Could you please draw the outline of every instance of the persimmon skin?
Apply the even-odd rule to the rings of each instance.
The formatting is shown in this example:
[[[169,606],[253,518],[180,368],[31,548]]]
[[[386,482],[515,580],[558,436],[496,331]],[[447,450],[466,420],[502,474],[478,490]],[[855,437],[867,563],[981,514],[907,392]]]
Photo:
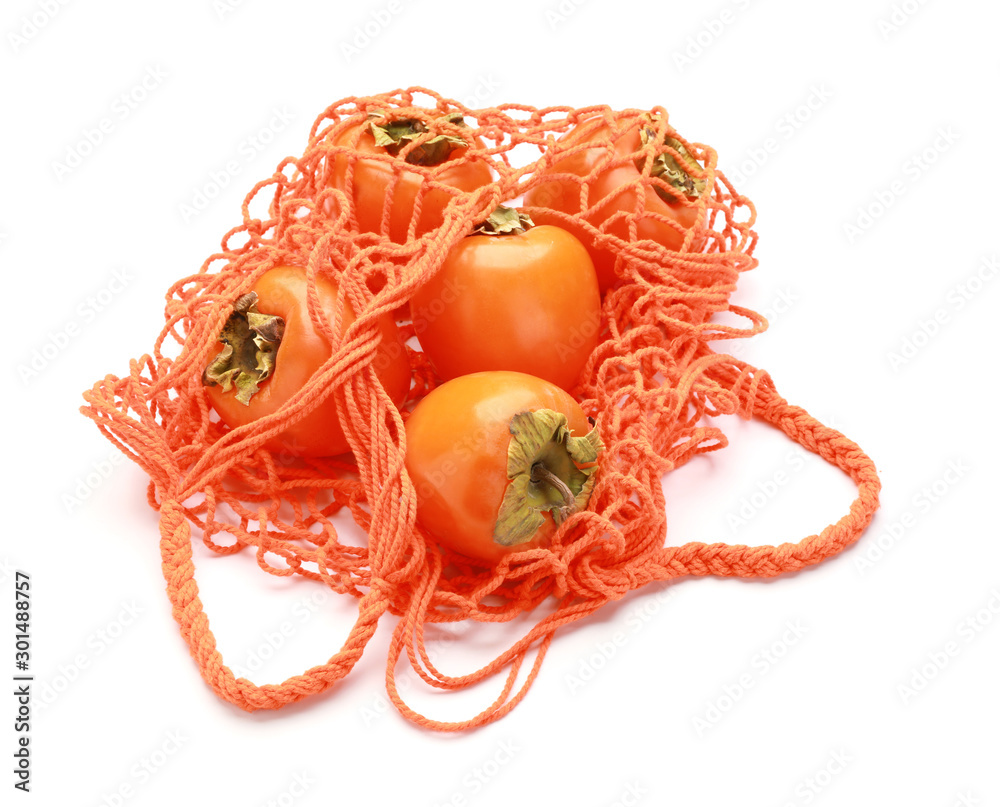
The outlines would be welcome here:
[[[304,386],[316,370],[331,357],[334,348],[311,321],[306,300],[307,286],[305,271],[300,267],[280,266],[267,271],[251,288],[258,294],[258,308],[261,313],[279,316],[285,321],[284,335],[277,350],[273,374],[260,383],[260,388],[245,405],[236,399],[235,389],[227,392],[219,385],[205,387],[211,404],[227,427],[235,428],[275,412]],[[332,394],[306,416],[266,443],[266,447],[276,453],[305,457],[335,456],[350,451],[349,445],[340,425],[335,401]],[[410,387],[411,370],[401,334],[390,316],[383,316],[378,323],[381,337],[374,364],[376,373],[387,393],[398,407],[403,401]],[[331,323],[337,308],[337,284],[317,275],[316,286],[321,309]],[[356,320],[349,304],[345,304],[341,334]]]
[[[587,223],[625,241],[629,241],[629,226],[622,213],[632,214],[637,208],[642,193],[644,212],[636,221],[637,239],[654,241],[671,250],[680,250],[687,231],[696,226],[703,216],[693,202],[689,204],[677,199],[664,200],[654,186],[637,184],[641,175],[639,169],[632,161],[598,170],[599,163],[607,159],[607,148],[603,145],[612,134],[607,124],[584,121],[564,136],[560,142],[567,146],[595,143],[593,148],[586,148],[557,160],[545,171],[541,181],[525,193],[523,205],[537,224],[552,224],[566,228],[584,244],[593,261],[602,293],[615,286],[621,279],[615,272],[616,255],[611,249],[598,246],[594,237],[580,224],[568,221],[552,213],[579,214],[583,212],[582,183],[578,180],[556,178],[555,174],[572,174],[583,178],[597,172],[588,182],[587,208],[592,208],[603,200],[608,200],[599,210],[583,216]],[[614,152],[618,158],[638,152],[641,147],[639,129],[632,129],[614,142]],[[665,217],[668,221],[658,220],[654,215]],[[617,214],[618,218],[601,227]],[[667,222],[675,221],[680,229]],[[615,194],[624,185],[625,190]]]
[[[406,424],[406,468],[417,495],[417,521],[422,528],[444,546],[466,556],[492,564],[511,553],[546,545],[556,528],[549,514],[533,540],[512,547],[495,543],[493,533],[501,503],[508,486],[507,463],[511,419],[520,412],[549,409],[566,414],[573,435],[584,435],[592,429],[580,405],[564,390],[544,380],[523,373],[496,371],[462,375],[436,388],[417,404]]]
[[[333,159],[328,184],[346,193],[348,169],[353,161],[352,198],[358,227],[361,232],[383,233],[382,223],[386,194],[392,192],[387,235],[394,243],[405,243],[419,192],[425,181],[425,176],[411,168],[400,169],[398,181],[393,165],[386,161],[363,158],[365,154],[389,155],[385,148],[376,144],[374,136],[363,122],[346,129],[333,139],[334,145],[351,147],[358,152],[358,156],[349,156],[343,153],[336,154]],[[470,192],[493,181],[491,170],[484,161],[460,162],[460,158],[469,150],[457,147],[443,164],[434,167],[434,181],[462,192]],[[418,237],[442,225],[445,208],[455,196],[443,188],[430,187],[423,193],[420,203],[420,213],[413,237]],[[401,166],[407,165],[403,158],[392,158]]]
[[[410,302],[415,329],[420,343],[441,378],[446,380],[474,372],[494,370],[518,371],[543,378],[568,391],[575,387],[588,358],[599,342],[601,301],[596,273],[589,255],[578,239],[562,228],[544,225],[516,234],[467,236],[452,249],[438,273],[417,290]]]

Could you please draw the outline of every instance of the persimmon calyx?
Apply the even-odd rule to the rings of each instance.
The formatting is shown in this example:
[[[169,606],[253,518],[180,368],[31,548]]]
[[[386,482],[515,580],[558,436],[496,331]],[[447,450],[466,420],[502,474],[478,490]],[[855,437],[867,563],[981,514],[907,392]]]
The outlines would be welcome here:
[[[499,205],[490,215],[487,219],[474,228],[473,233],[494,236],[520,234],[535,226],[530,216],[522,210]]]
[[[203,384],[210,386],[220,385],[226,393],[236,388],[236,399],[247,406],[253,395],[259,391],[259,384],[273,373],[277,351],[284,333],[285,323],[282,317],[260,313],[257,309],[258,295],[254,292],[249,292],[236,300],[232,314],[227,320],[218,338],[223,347],[203,373]]]
[[[650,174],[661,179],[691,198],[700,198],[705,192],[708,183],[704,177],[694,176],[693,171],[698,167],[698,163],[681,141],[669,134],[665,134],[660,142],[676,152],[676,156],[668,151],[662,151],[654,156]],[[657,141],[657,132],[654,126],[656,120],[650,116],[648,124],[640,127],[640,139],[643,146]],[[636,165],[642,170],[643,162],[641,158]],[[660,196],[668,196],[665,190]],[[675,201],[672,197],[664,201]]]
[[[586,507],[596,482],[597,458],[605,447],[595,427],[585,436],[573,436],[567,425],[567,418],[564,414],[546,409],[518,413],[511,420],[509,427],[511,438],[508,448],[507,475],[510,481],[499,509],[493,535],[494,541],[504,546],[514,546],[530,541],[545,522],[544,513],[549,512],[554,522],[559,525],[570,516]]]
[[[392,119],[385,110],[372,110],[368,116],[368,125],[377,145],[384,148],[391,156],[397,156],[413,141],[428,133],[429,129],[421,120],[408,118]],[[456,148],[467,148],[470,144],[464,139],[450,134],[440,133],[419,143],[406,151],[404,160],[412,165],[433,166],[446,162]],[[442,122],[461,127],[466,127],[463,116],[459,113],[449,113],[435,118],[435,122]]]

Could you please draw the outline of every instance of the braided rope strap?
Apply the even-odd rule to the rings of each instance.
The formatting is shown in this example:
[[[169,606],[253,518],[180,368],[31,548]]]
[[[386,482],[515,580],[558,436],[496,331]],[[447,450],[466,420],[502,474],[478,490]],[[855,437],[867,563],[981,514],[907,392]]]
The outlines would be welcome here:
[[[652,548],[641,557],[627,554],[624,563],[588,562],[587,553],[575,553],[567,546],[562,558],[544,567],[544,573],[558,581],[552,592],[561,597],[556,611],[540,620],[523,638],[480,670],[461,677],[444,676],[433,666],[423,646],[423,623],[434,617],[429,604],[441,571],[437,566],[395,630],[387,671],[387,687],[391,701],[408,720],[437,731],[459,731],[493,722],[508,713],[525,695],[536,677],[557,628],[585,617],[646,584],[688,576],[736,576],[746,578],[767,578],[804,569],[839,553],[856,541],[868,526],[879,505],[880,481],[873,461],[849,438],[816,420],[806,410],[790,404],[776,392],[768,374],[728,357],[711,374],[736,389],[736,413],[747,418],[756,417],[775,426],[798,444],[848,474],[857,486],[858,494],[847,513],[835,523],[794,543],[752,546],[717,543],[690,542],[680,546]],[[410,707],[399,694],[393,671],[405,647],[412,667],[425,682],[437,688],[452,689],[463,687],[508,670],[503,688],[496,700],[472,719],[448,722],[431,719]],[[516,693],[513,687],[531,649],[537,652],[526,677]],[[496,581],[508,574],[502,563]]]
[[[804,409],[790,404],[769,386],[760,386],[753,402],[753,415],[777,427],[795,442],[847,473],[857,486],[859,492],[846,515],[821,531],[794,543],[754,546],[693,542],[681,546],[663,548],[658,557],[664,579],[684,575],[704,575],[754,577],[772,577],[811,566],[837,554],[856,541],[870,523],[879,505],[880,482],[874,462],[851,440],[836,430],[823,425]]]
[[[432,665],[423,644],[423,626],[430,621],[442,621],[432,606],[461,602],[456,598],[442,598],[439,588],[443,562],[439,549],[428,547],[426,570],[410,593],[393,604],[393,586],[374,574],[368,591],[359,598],[359,616],[339,652],[324,662],[278,684],[258,686],[243,678],[237,679],[223,661],[199,597],[192,554],[192,528],[177,493],[181,477],[171,460],[162,431],[155,422],[107,416],[122,409],[114,399],[128,401],[141,390],[138,363],[133,363],[133,376],[115,381],[109,398],[99,395],[101,383],[86,397],[105,418],[97,420],[100,428],[148,471],[152,477],[151,500],[156,489],[165,492],[159,504],[162,568],[174,616],[204,679],[220,697],[247,711],[275,709],[322,692],[349,673],[360,658],[382,615],[389,609],[404,612],[393,633],[385,679],[391,701],[408,720],[435,730],[456,731],[491,723],[508,713],[525,695],[535,679],[556,630],[648,583],[690,575],[772,577],[813,565],[842,551],[861,535],[877,510],[880,484],[874,463],[854,442],[779,396],[765,373],[757,373],[748,385],[746,369],[731,359],[712,368],[717,380],[737,388],[738,412],[746,417],[758,417],[782,430],[792,440],[847,473],[858,487],[858,495],[847,514],[834,524],[793,544],[752,546],[692,542],[676,547],[659,547],[639,562],[615,565],[589,563],[569,545],[560,557],[542,550],[536,553],[544,559],[535,575],[556,581],[545,593],[561,596],[556,612],[540,620],[521,640],[477,672],[458,677],[445,676]],[[408,706],[398,693],[394,671],[405,648],[413,669],[431,686],[449,689],[465,687],[507,670],[505,683],[496,700],[474,718],[448,723],[430,719]],[[512,574],[504,562],[481,588],[479,599]],[[538,649],[526,678],[515,693],[514,685],[531,649]],[[466,616],[483,619],[483,614],[457,612],[449,618],[453,621]],[[578,521],[585,522],[595,514],[580,513]],[[123,443],[137,447],[134,454]]]

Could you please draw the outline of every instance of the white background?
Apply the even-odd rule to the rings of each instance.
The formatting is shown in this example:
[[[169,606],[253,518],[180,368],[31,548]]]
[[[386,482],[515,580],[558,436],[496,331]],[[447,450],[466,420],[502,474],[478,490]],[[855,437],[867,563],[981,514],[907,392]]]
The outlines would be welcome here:
[[[0,611],[12,611],[14,570],[31,573],[35,688],[32,792],[24,802],[83,805],[392,803],[498,805],[513,803],[751,805],[824,804],[999,805],[1000,550],[997,543],[995,325],[1000,282],[988,267],[997,257],[998,5],[985,2],[720,2],[705,4],[574,2],[486,4],[245,2],[9,2],[0,13],[2,95],[0,233],[8,371],[1,418],[7,429]],[[337,98],[419,84],[468,102],[665,107],[684,136],[716,147],[722,167],[757,204],[760,267],[742,278],[736,301],[769,314],[772,329],[733,350],[771,372],[782,394],[855,439],[876,461],[884,483],[882,510],[858,545],[815,569],[767,582],[691,578],[640,591],[557,637],[532,692],[508,717],[484,729],[455,736],[420,731],[385,705],[383,680],[390,616],[349,678],[331,692],[279,712],[248,715],[219,700],[201,680],[172,619],[160,572],[156,515],[145,503],[145,481],[77,411],[81,391],[149,349],[161,325],[163,293],[176,278],[194,272],[238,218],[242,195],[286,154],[301,153],[313,117]],[[763,425],[726,420],[730,446],[666,477],[670,541],[782,542],[815,533],[845,513],[854,495],[849,480]],[[279,682],[336,652],[356,609],[306,582],[270,578],[248,557],[217,558],[195,547],[203,600],[227,663],[258,666],[255,682]],[[512,635],[479,630],[435,650],[446,672],[466,672],[504,648]],[[468,718],[494,698],[496,680],[484,688],[445,696],[412,688],[409,700],[434,718]],[[232,160],[239,170],[203,211],[182,214]],[[12,770],[14,698],[3,704],[3,771]],[[13,624],[0,646],[2,675],[13,675]],[[113,125],[93,149],[80,145],[104,117]],[[68,173],[55,166],[80,150],[90,152]],[[133,110],[120,98],[145,94]]]

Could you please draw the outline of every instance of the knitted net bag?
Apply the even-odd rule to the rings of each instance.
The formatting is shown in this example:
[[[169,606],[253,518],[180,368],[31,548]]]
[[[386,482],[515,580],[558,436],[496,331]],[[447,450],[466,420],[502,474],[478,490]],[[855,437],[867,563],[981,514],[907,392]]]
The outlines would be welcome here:
[[[691,575],[770,577],[818,563],[858,539],[878,506],[879,481],[873,463],[853,442],[781,398],[768,374],[713,348],[711,343],[758,334],[767,324],[759,314],[729,303],[740,273],[756,267],[753,205],[717,170],[714,150],[685,140],[669,126],[666,111],[505,105],[475,111],[422,88],[335,102],[316,119],[302,156],[286,158],[245,196],[241,219],[196,274],[180,279],[167,292],[164,326],[150,353],[131,361],[126,376],[106,376],[85,393],[84,414],[150,477],[147,500],[159,511],[163,573],[175,617],[205,680],[218,695],[245,710],[275,709],[325,690],[352,670],[386,612],[396,617],[385,680],[390,700],[407,719],[435,730],[460,730],[496,721],[525,697],[557,629],[651,582]],[[600,343],[590,357],[574,394],[600,431],[606,446],[590,503],[559,526],[551,547],[514,553],[495,565],[482,565],[440,548],[416,526],[416,493],[404,469],[404,423],[409,411],[437,382],[428,360],[410,341],[406,348],[414,379],[406,404],[396,408],[377,377],[378,319],[389,313],[403,318],[413,292],[437,271],[449,250],[501,203],[521,198],[554,171],[560,182],[580,185],[578,210],[563,209],[528,208],[605,249],[622,281],[604,296]],[[850,475],[859,495],[841,520],[796,543],[757,547],[696,543],[665,547],[666,506],[661,477],[698,454],[723,448],[728,441],[712,419],[725,413],[762,419]],[[196,535],[220,556],[253,550],[261,570],[277,576],[298,575],[358,601],[358,617],[340,649],[321,663],[280,683],[259,685],[233,675],[216,646],[195,582],[192,543]],[[283,407],[245,426],[229,429],[213,413],[201,379],[236,300],[276,264],[305,268],[312,322],[336,346],[331,357]],[[424,645],[424,627],[432,622],[508,622],[553,599],[519,640],[474,673],[451,677],[435,668]],[[395,674],[403,653],[421,679],[435,688],[458,689],[500,674],[497,700],[469,720],[448,723],[424,717],[402,701]],[[462,153],[444,163],[429,165],[358,152],[358,133],[371,116],[417,121],[426,132],[403,149],[433,149],[441,132],[466,141]],[[292,458],[265,446],[273,437],[333,396],[352,454],[325,458]],[[685,167],[704,192],[691,204],[696,223],[682,230],[645,208],[646,190],[675,194],[653,168],[663,158]],[[560,161],[584,149],[599,150],[601,170],[639,166],[617,196],[591,199],[585,177],[559,172]],[[315,285],[319,277],[333,278],[357,317],[342,334],[320,315]],[[374,164],[385,179],[384,205],[366,232],[356,199]],[[333,518],[346,509],[368,538],[365,548],[341,542]],[[451,174],[458,165],[476,165],[490,180],[471,189],[458,187]],[[644,236],[650,222],[677,230],[677,249],[669,249]],[[614,147],[644,132],[636,154]],[[590,130],[586,145],[565,134]],[[413,325],[402,320],[403,337],[413,336]],[[399,220],[399,199],[409,214]]]

